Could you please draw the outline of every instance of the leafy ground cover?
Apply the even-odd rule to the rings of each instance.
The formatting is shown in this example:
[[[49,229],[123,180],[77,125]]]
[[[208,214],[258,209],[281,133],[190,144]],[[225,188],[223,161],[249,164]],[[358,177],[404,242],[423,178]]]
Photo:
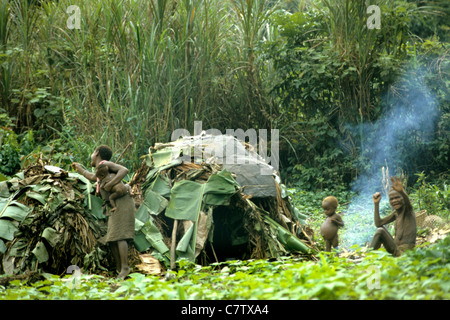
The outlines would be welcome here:
[[[367,251],[363,248],[356,248],[352,256],[341,257],[335,253],[319,254],[317,261],[305,261],[298,257],[288,257],[274,261],[261,260],[231,261],[203,267],[190,263],[181,263],[180,268],[177,272],[170,272],[164,277],[145,275],[133,272],[124,282],[95,275],[65,276],[45,275],[46,279],[30,284],[17,280],[12,281],[6,286],[0,288],[0,299],[48,299],[52,300],[69,299],[163,299],[167,300],[202,299],[208,300],[231,299],[258,299],[262,300],[297,299],[450,299],[450,263],[448,251],[450,244],[450,236],[446,238],[432,245],[419,247],[398,258],[393,257],[382,250]]]
[[[450,263],[449,254],[450,238],[446,226],[443,233],[448,235],[444,238],[433,243],[425,242],[421,234],[430,231],[418,229],[420,240],[415,249],[395,258],[383,250],[369,251],[366,247],[355,245],[347,251],[344,247],[337,253],[320,253],[312,260],[299,256],[286,257],[276,260],[238,260],[216,263],[204,267],[182,260],[177,271],[170,271],[163,275],[146,275],[139,273],[133,273],[123,282],[104,276],[88,274],[59,275],[45,274],[38,281],[14,280],[4,283],[0,275],[0,300],[84,300],[106,300],[200,300],[257,299],[261,300],[332,299],[358,300],[365,299],[373,300],[386,299],[431,300],[450,299]],[[316,233],[316,240],[320,249],[321,243],[317,231],[323,221],[323,214],[320,206],[321,200],[330,192],[326,191],[313,193],[290,189],[289,192],[300,211],[308,215],[308,223]],[[422,185],[420,192],[411,192],[410,196],[415,207],[421,198],[427,200],[432,197],[433,203],[442,203],[439,212],[442,217],[448,216],[448,208],[443,195],[446,188],[440,188],[437,194],[430,185],[426,188]],[[345,219],[346,204],[355,196],[350,192],[340,192],[339,197]],[[431,214],[437,214],[431,207],[427,207]]]

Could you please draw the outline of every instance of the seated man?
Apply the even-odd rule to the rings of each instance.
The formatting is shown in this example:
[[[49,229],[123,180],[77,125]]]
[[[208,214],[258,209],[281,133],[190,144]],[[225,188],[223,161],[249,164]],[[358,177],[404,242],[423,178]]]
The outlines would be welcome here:
[[[389,201],[394,210],[391,214],[381,219],[379,213],[379,203],[381,199],[381,194],[378,192],[373,195],[374,209],[374,218],[377,229],[373,238],[370,244],[370,248],[377,249],[383,244],[386,250],[394,256],[400,256],[405,250],[414,248],[415,244],[417,231],[415,215],[411,204],[409,198],[404,190],[400,179],[396,177],[390,177],[393,184],[389,192]],[[395,221],[395,240],[392,236],[383,226],[390,223]]]

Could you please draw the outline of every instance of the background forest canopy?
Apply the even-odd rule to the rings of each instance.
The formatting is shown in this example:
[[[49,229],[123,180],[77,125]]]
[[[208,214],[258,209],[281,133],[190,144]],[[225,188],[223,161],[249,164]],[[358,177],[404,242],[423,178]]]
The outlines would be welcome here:
[[[284,0],[148,0],[58,0],[0,0],[0,174],[10,176],[41,153],[65,169],[75,160],[88,165],[90,152],[100,143],[110,145],[115,151],[115,159],[132,142],[120,161],[133,171],[140,165],[140,159],[155,142],[167,142],[175,129],[184,128],[193,133],[194,121],[202,121],[204,129],[215,128],[224,133],[227,128],[280,129],[280,170],[285,182],[303,189],[348,188],[369,180],[387,164],[392,174],[402,171],[413,179],[420,171],[434,178],[447,178],[450,153],[449,46],[449,1],[377,0]],[[368,28],[367,21],[373,13],[366,10],[370,4],[380,7],[380,28]],[[79,28],[73,28],[75,11],[66,12],[70,5],[79,6]]]

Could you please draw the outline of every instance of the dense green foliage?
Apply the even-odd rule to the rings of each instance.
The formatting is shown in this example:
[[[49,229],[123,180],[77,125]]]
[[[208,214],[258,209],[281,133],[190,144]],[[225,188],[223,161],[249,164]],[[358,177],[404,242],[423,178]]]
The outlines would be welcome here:
[[[448,79],[446,75],[448,44],[439,42],[434,39],[421,39],[412,33],[411,26],[437,8],[421,7],[402,1],[375,1],[381,8],[381,26],[379,30],[366,28],[367,13],[365,1],[341,1],[323,1],[324,6],[312,6],[307,10],[288,15],[284,14],[274,15],[273,22],[280,27],[281,36],[268,45],[268,53],[274,61],[277,75],[273,91],[281,100],[282,112],[288,120],[289,129],[284,131],[295,151],[288,160],[291,165],[287,167],[286,177],[292,177],[301,187],[309,189],[347,185],[357,176],[384,165],[386,157],[394,172],[404,170],[410,175],[419,170],[440,172],[447,169],[448,158]],[[395,122],[390,120],[388,128],[383,120],[391,114]],[[404,119],[413,122],[406,128]],[[392,134],[391,130],[399,130],[399,135]],[[433,119],[433,112],[438,113],[437,119]]]
[[[340,258],[334,254],[321,254],[318,261],[304,261],[298,258],[287,258],[274,261],[259,260],[241,261],[233,261],[202,267],[189,263],[181,264],[181,269],[165,279],[155,276],[147,276],[135,273],[130,275],[129,279],[123,281],[109,280],[99,276],[66,276],[62,277],[47,275],[47,279],[26,285],[17,280],[11,282],[7,288],[0,288],[0,299],[49,299],[53,300],[68,299],[202,299],[212,300],[223,299],[393,299],[450,299],[450,262],[448,252],[450,236],[438,243],[427,248],[418,248],[398,258],[393,257],[382,251],[365,252],[360,248],[356,254],[365,257],[361,259]]]
[[[90,150],[99,143],[111,144],[117,157],[130,142],[134,143],[120,161],[133,170],[140,164],[139,157],[155,142],[168,142],[173,129],[186,128],[192,133],[195,120],[202,120],[204,129],[249,128],[279,129],[281,167],[284,180],[305,189],[346,188],[363,173],[383,165],[386,157],[393,172],[404,170],[413,181],[418,171],[434,177],[448,173],[450,125],[448,95],[448,4],[444,1],[422,2],[402,0],[393,1],[379,0],[370,2],[380,8],[381,29],[369,29],[366,24],[371,16],[364,1],[340,0],[336,1],[318,0],[280,1],[259,0],[243,1],[154,0],[150,1],[116,0],[72,1],[0,0],[0,108],[11,120],[1,117],[2,173],[10,176],[20,166],[20,157],[44,151],[60,165],[67,166],[74,158],[87,164]],[[399,136],[387,135],[382,119],[402,107],[407,107],[400,117],[418,123]],[[427,114],[430,122],[425,123],[412,118],[416,109],[408,106],[417,106],[435,111]],[[67,10],[71,4],[79,6],[80,29],[70,28],[75,12]],[[20,146],[23,139],[27,140],[27,147]],[[381,147],[373,144],[380,139]]]
[[[1,29],[2,51],[0,63],[2,108],[14,119],[18,131],[35,128],[37,142],[46,143],[49,139],[62,138],[68,148],[79,158],[85,154],[77,154],[73,142],[91,146],[101,142],[110,145],[119,153],[131,140],[133,144],[127,164],[131,167],[139,166],[138,159],[152,143],[169,140],[172,131],[178,128],[193,129],[194,120],[202,120],[205,128],[271,128],[266,119],[266,94],[261,91],[259,68],[255,48],[261,37],[261,30],[270,13],[269,1],[233,1],[213,0],[205,1],[191,0],[183,1],[155,0],[149,2],[125,0],[67,1],[40,1],[16,0],[2,0]],[[65,11],[71,4],[80,7],[81,29],[68,29],[67,22],[71,15]]]

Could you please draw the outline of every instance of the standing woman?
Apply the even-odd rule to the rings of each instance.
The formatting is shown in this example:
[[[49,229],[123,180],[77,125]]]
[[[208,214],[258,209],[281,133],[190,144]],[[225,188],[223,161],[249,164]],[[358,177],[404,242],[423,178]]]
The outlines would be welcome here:
[[[135,216],[135,204],[129,192],[121,197],[116,199],[116,205],[117,209],[112,213],[108,212],[108,226],[106,237],[106,242],[110,245],[116,264],[117,271],[119,274],[117,278],[124,279],[130,272],[128,261],[128,241],[134,240]],[[112,156],[112,150],[107,146],[101,145],[95,149],[91,157],[91,166],[95,168],[100,164],[104,163],[108,166],[111,173],[115,173],[115,177],[111,181],[100,188],[95,174],[85,169],[78,163],[74,162],[72,166],[76,171],[91,181],[97,181],[97,190],[103,199],[109,199],[109,195],[112,187],[116,184],[122,181],[128,172],[127,168],[121,165],[109,161]],[[107,207],[108,211],[112,208]]]

